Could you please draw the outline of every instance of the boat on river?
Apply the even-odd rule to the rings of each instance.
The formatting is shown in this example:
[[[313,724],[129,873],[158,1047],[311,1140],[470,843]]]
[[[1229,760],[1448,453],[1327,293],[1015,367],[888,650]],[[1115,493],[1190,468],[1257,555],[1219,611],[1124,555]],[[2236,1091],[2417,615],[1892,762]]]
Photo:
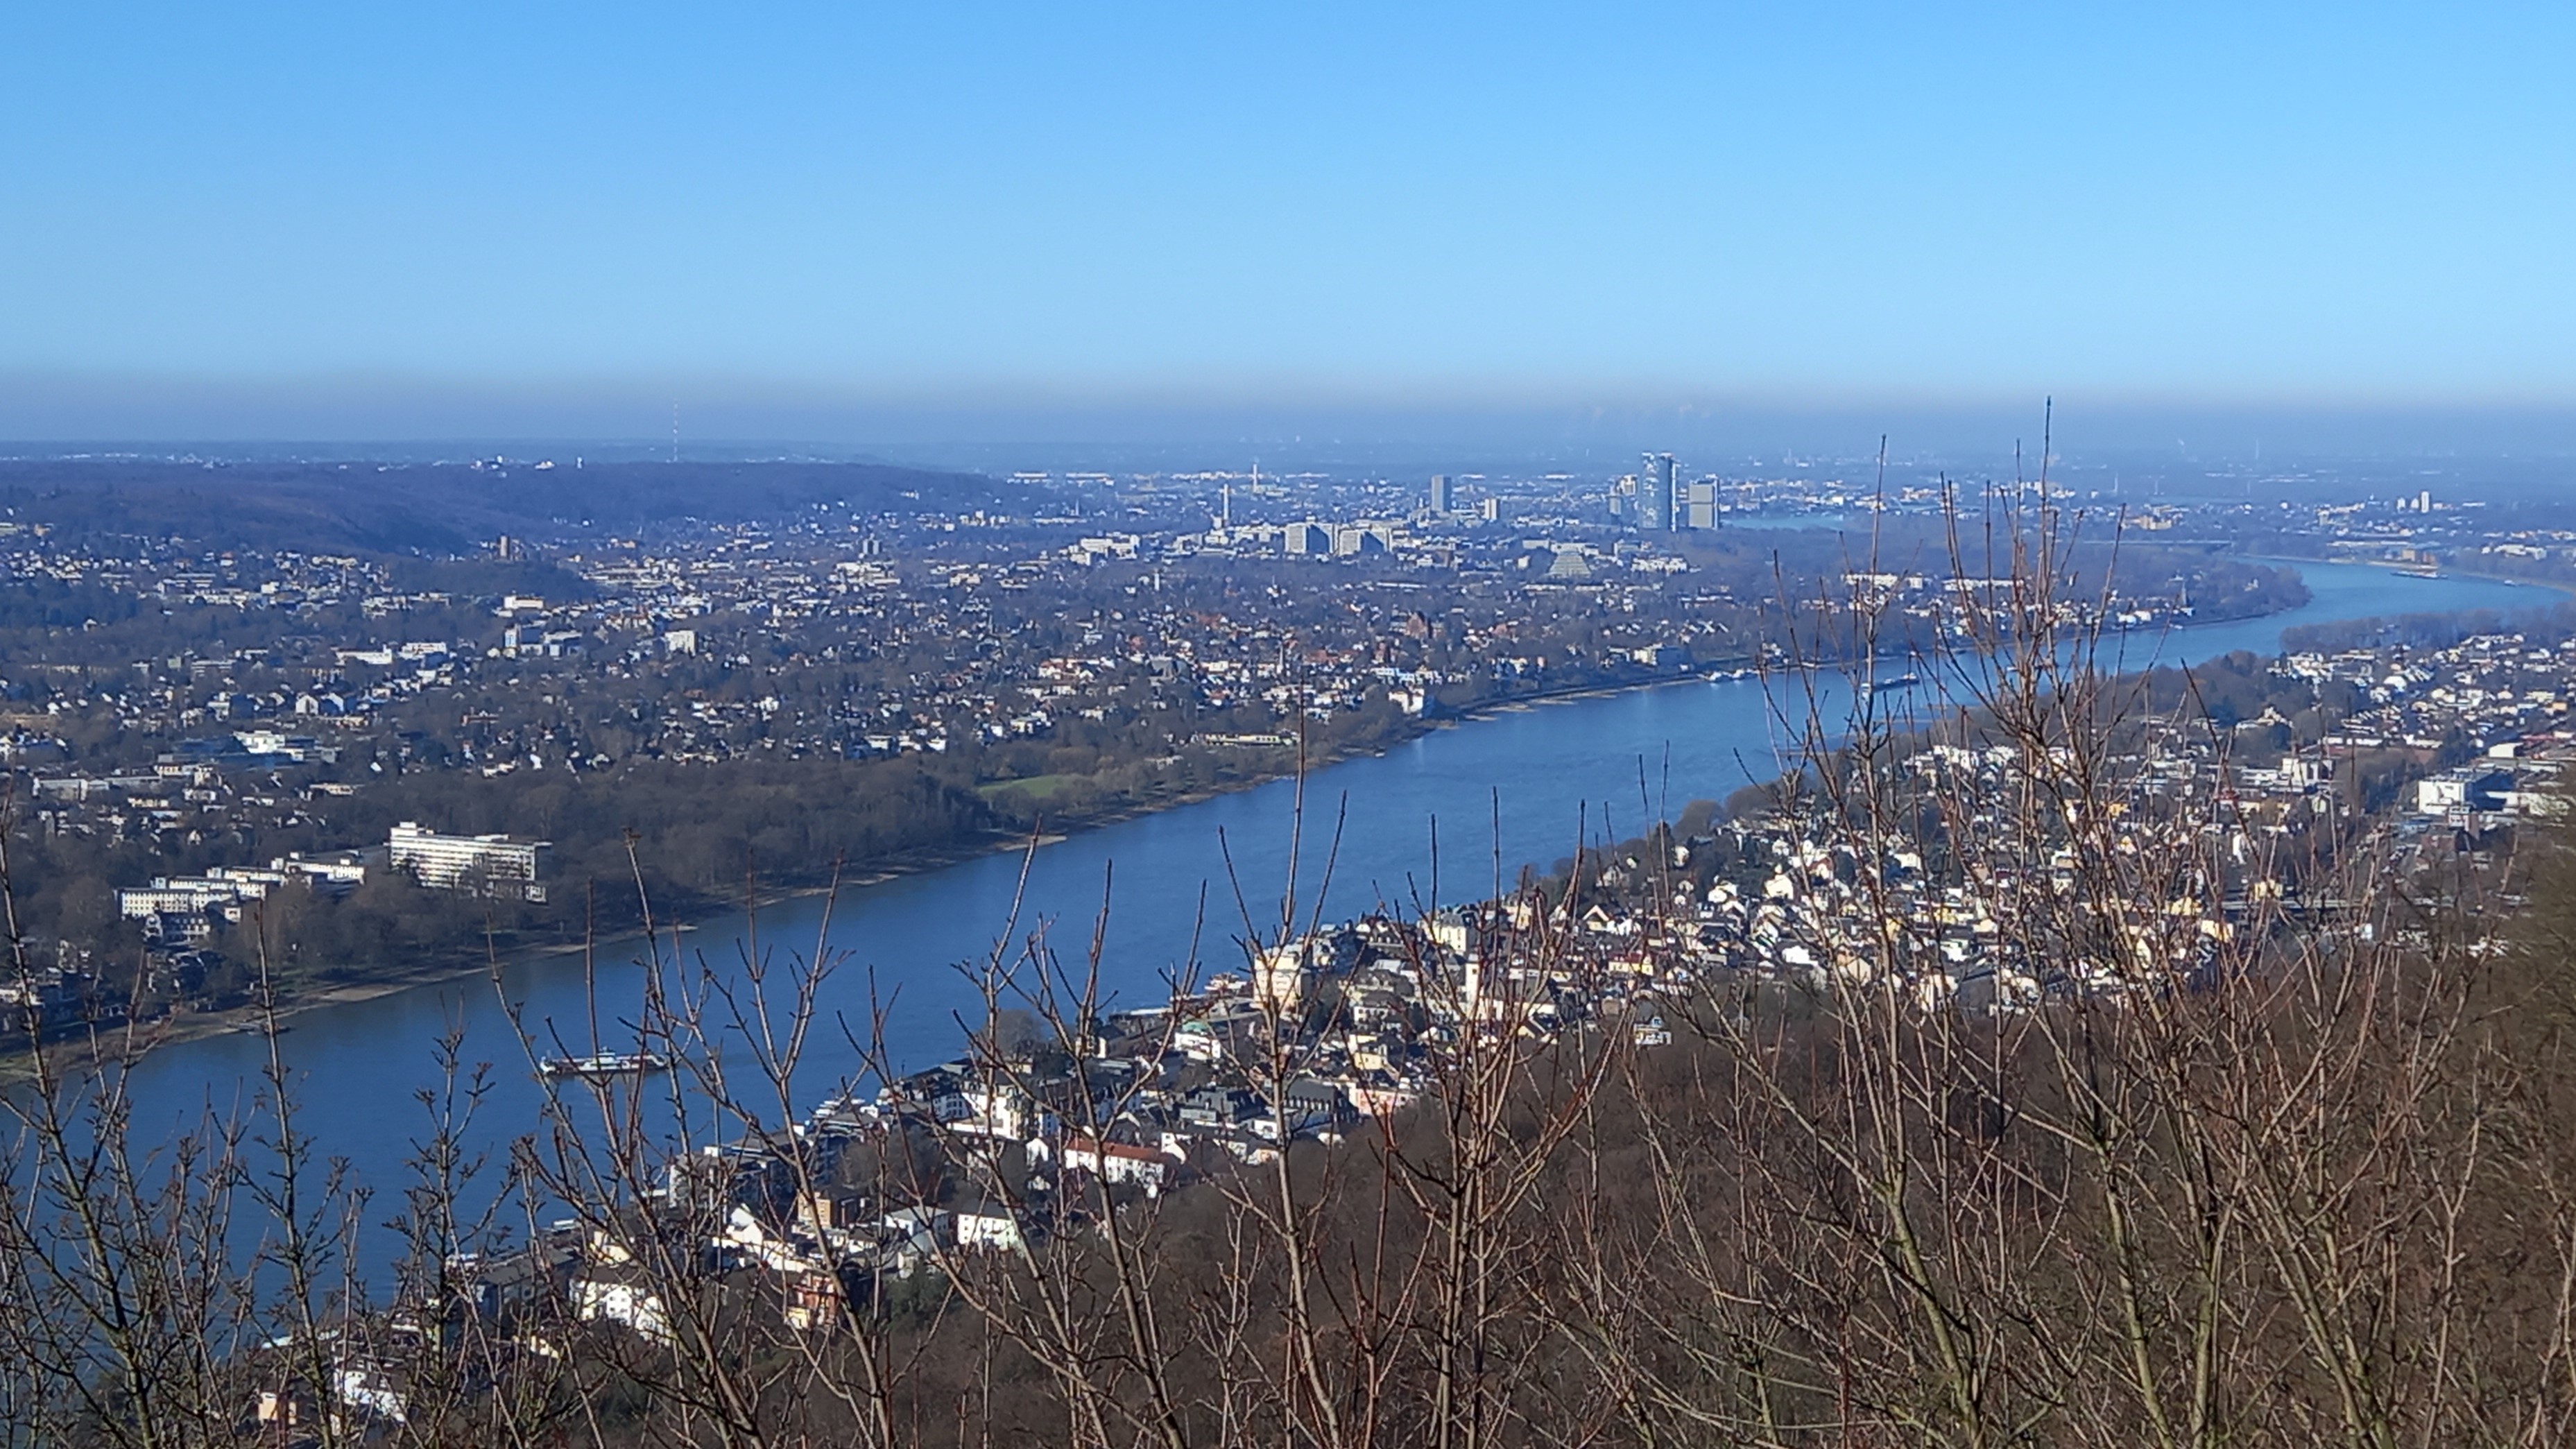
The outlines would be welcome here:
[[[1870,681],[1863,686],[1866,691],[1872,693],[1894,692],[1912,688],[1922,683],[1921,675],[1909,672],[1889,677]]]
[[[670,1064],[665,1057],[649,1052],[622,1053],[600,1052],[585,1056],[547,1058],[539,1067],[540,1074],[549,1077],[566,1077],[595,1080],[642,1075],[666,1070]]]

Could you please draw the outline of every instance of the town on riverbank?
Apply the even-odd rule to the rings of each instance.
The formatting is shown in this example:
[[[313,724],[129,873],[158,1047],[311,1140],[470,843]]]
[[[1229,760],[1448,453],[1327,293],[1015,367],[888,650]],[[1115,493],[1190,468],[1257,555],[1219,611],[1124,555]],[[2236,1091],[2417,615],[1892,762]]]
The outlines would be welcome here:
[[[1712,991],[1775,988],[1786,1000],[1881,992],[1919,1011],[1989,1018],[2215,985],[2300,941],[2423,936],[2429,907],[2501,890],[2518,830],[2565,814],[2558,781],[2576,750],[2576,620],[2562,616],[2499,632],[2475,618],[2354,620],[2304,629],[2280,657],[2230,654],[2183,672],[2078,682],[2133,711],[2094,761],[2030,747],[1929,701],[1881,721],[1883,796],[1867,806],[1782,782],[1693,806],[1639,838],[1595,846],[1496,900],[1375,913],[1250,941],[1239,966],[1185,981],[1167,1001],[1093,1010],[1098,976],[1038,956],[989,966],[986,1018],[967,1021],[962,1056],[917,1070],[877,1057],[870,1081],[812,1104],[800,1121],[753,1125],[663,1163],[637,1212],[569,1217],[515,1255],[470,1266],[513,1283],[543,1281],[574,1317],[667,1346],[679,1309],[645,1261],[674,1255],[708,1263],[738,1310],[789,1333],[831,1335],[865,1304],[911,1303],[1040,1238],[1100,1233],[1102,1214],[1274,1169],[1288,1153],[1329,1150],[1356,1134],[1389,1134],[1426,1100],[1455,1111],[1460,1055],[1489,1040],[1538,1057],[1561,1050],[1656,1053],[1701,1036]],[[2134,871],[2158,888],[2151,898],[2087,903],[2121,910],[2124,951],[2060,950],[2035,921],[2058,921],[2070,900]],[[704,1025],[646,1015],[636,1044],[661,1070],[683,1071]],[[2053,793],[2085,807],[2036,834],[2026,801]],[[592,1083],[606,1105],[623,1086]]]
[[[239,1019],[259,978],[288,1001],[423,979],[638,928],[646,900],[663,919],[697,919],[776,894],[927,868],[1315,768],[1505,705],[1796,663],[1833,663],[1853,647],[1782,601],[1784,580],[1821,598],[1893,598],[1907,627],[1925,628],[1958,578],[1939,557],[1939,497],[1921,488],[1887,494],[1878,564],[1856,569],[1850,544],[1834,525],[1859,494],[1842,480],[1696,481],[1659,456],[1639,479],[1389,480],[1211,474],[970,479],[853,465],[688,470],[507,457],[434,465],[14,464],[0,470],[0,564],[12,585],[0,646],[21,922],[55,1029]],[[2129,629],[2262,615],[2303,599],[2294,571],[2210,551],[2124,542],[2109,528],[2076,562],[2086,606]],[[583,499],[584,524],[529,505],[554,493]]]
[[[2000,730],[1953,667],[2030,588],[1937,548],[1947,520],[1925,497],[1735,493],[1716,527],[1647,527],[1624,483],[1615,512],[1503,520],[1456,503],[1347,550],[1319,523],[1301,548],[1224,517],[1134,539],[999,515],[680,526],[602,542],[521,537],[441,560],[343,558],[337,578],[262,576],[283,554],[235,549],[214,581],[77,554],[49,529],[12,559],[126,594],[128,613],[25,625],[8,647],[98,651],[75,670],[11,653],[14,696],[11,875],[32,926],[0,1002],[29,1036],[107,1037],[108,1055],[248,1021],[281,1115],[300,1091],[361,1114],[422,1097],[415,1070],[307,1081],[289,1017],[541,953],[640,954],[643,974],[581,1004],[501,992],[521,1051],[499,1068],[451,1060],[498,1118],[432,1141],[460,1161],[500,1162],[528,1222],[425,1242],[353,1230],[347,1265],[388,1294],[324,1336],[334,1411],[394,1424],[421,1410],[433,1346],[500,1334],[505,1356],[669,1354],[715,1318],[821,1346],[862,1317],[927,1326],[1004,1261],[1113,1236],[1155,1203],[1225,1200],[1255,1173],[1409,1131],[1477,1053],[1646,1062],[1708,1042],[1713,991],[1794,1003],[1862,989],[1924,1016],[1991,1021],[2213,983],[2284,941],[2365,942],[2425,930],[2395,905],[2502,889],[2516,831],[2554,811],[2576,693],[2576,624],[2542,586],[2513,614],[2408,611],[2457,593],[2414,544],[2260,535],[2268,557],[2377,551],[2387,584],[2355,602],[2353,559],[2314,570],[2335,611],[2265,623],[2316,598],[2295,567],[2175,537],[2195,515],[2159,504],[2131,540],[2119,506],[2023,627],[2139,644],[2259,636],[2261,651],[2191,644],[2192,666],[2123,677],[2134,696],[2100,756],[2077,762]],[[1483,900],[1440,888],[1333,920],[1287,908],[1148,995],[1123,965],[1004,939],[953,1016],[960,1055],[900,1053],[845,996],[820,995],[822,955],[786,964],[798,1041],[827,1004],[856,1058],[744,1087],[746,1025],[709,1014],[740,984],[670,932],[712,911],[881,880],[1328,765],[1479,714],[1648,686],[1744,701],[1746,741],[1789,774],[1679,811],[1630,839],[1592,828],[1569,857],[1523,875]],[[2140,868],[2154,879],[2106,898],[2121,949],[2065,953],[2035,923]],[[1809,759],[1777,760],[1771,718],[1823,680]],[[1870,808],[1830,797],[1856,735],[1881,742]],[[503,593],[389,591],[427,564]],[[2450,556],[2542,582],[2560,554],[2467,555]],[[207,642],[110,666],[173,621]],[[146,1073],[132,1102],[157,1123],[173,1104]],[[2083,809],[2030,818],[2026,801],[2051,794]],[[1878,550],[1855,564],[1853,510]],[[482,1214],[497,1179],[452,1200]],[[2363,868],[2398,894],[2353,890]]]

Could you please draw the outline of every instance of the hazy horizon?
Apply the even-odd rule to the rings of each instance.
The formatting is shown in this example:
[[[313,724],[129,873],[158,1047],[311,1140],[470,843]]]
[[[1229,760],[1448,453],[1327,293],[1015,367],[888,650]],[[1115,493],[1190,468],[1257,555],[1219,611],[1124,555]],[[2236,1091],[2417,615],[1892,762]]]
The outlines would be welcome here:
[[[777,458],[887,462],[978,472],[1101,470],[1138,473],[1249,468],[1278,472],[1616,475],[1633,470],[1639,450],[1679,452],[1691,469],[1745,476],[1809,465],[1849,468],[1873,460],[1882,442],[1898,472],[1937,468],[1963,476],[2010,475],[2017,448],[2033,468],[2052,412],[2041,398],[2026,407],[1646,410],[1560,409],[1270,411],[1199,409],[769,411],[755,407],[682,409],[680,456],[694,462]],[[2145,482],[2183,483],[2202,475],[2261,476],[2281,469],[2426,468],[2515,492],[2559,480],[2576,454],[2576,411],[2161,411],[2073,406],[2059,399],[2053,410],[2055,454],[2062,475],[2123,474]],[[190,415],[201,428],[154,437],[109,433],[0,437],[0,457],[26,460],[117,456],[430,462],[490,458],[664,459],[673,455],[667,404],[660,431],[614,431],[618,409],[576,410],[559,416],[594,427],[545,428],[554,417],[523,404],[492,415],[535,426],[478,429],[461,409],[447,431],[403,432],[398,412],[331,414],[258,410]]]
[[[223,12],[56,9],[14,16],[0,51],[0,203],[0,439],[666,439],[674,403],[686,438],[799,440],[871,448],[1287,440],[1865,450],[1882,431],[1903,447],[2009,449],[2054,393],[2069,437],[2094,448],[2576,451],[2576,282],[2562,262],[2576,236],[2576,102],[2556,75],[2576,14],[2512,5],[2370,15],[2183,6],[2138,16],[2005,6],[1936,15],[1909,8],[1305,11],[651,11],[470,5],[414,14],[291,5]]]

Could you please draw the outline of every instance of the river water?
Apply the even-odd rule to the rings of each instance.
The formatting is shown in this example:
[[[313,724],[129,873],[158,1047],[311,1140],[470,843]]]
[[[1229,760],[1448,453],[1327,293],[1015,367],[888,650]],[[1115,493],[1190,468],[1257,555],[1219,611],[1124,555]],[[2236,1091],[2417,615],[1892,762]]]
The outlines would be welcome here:
[[[1300,876],[1309,911],[1331,856],[1324,920],[1430,897],[1436,832],[1439,898],[1485,897],[1527,862],[1544,867],[1570,855],[1578,839],[1627,838],[1696,797],[1720,799],[1751,780],[1776,776],[1775,725],[1760,682],[1690,682],[1508,710],[1317,772],[1306,784],[1307,828]],[[1104,976],[1125,1005],[1153,1004],[1194,949],[1205,970],[1239,969],[1245,924],[1232,879],[1259,930],[1275,929],[1290,856],[1294,784],[1284,781],[1076,835],[1034,852],[1020,909],[1019,932],[1050,921],[1066,955],[1081,957],[1106,900]],[[541,1095],[511,1034],[504,996],[531,1026],[587,1051],[591,1011],[578,958],[548,958],[507,967],[498,992],[484,979],[430,986],[297,1014],[281,1046],[296,1077],[304,1130],[376,1188],[385,1213],[428,1118],[414,1094],[437,1083],[433,1044],[452,1021],[464,1025],[466,1058],[497,1063],[475,1136],[491,1148],[533,1128]],[[1023,854],[1004,853],[843,893],[831,917],[828,949],[844,958],[823,997],[824,1011],[865,1019],[871,979],[895,997],[885,1039],[898,1060],[917,1068],[953,1056],[973,1002],[954,966],[990,952],[1020,892]],[[2531,607],[2558,601],[2558,592],[2467,578],[2408,579],[2366,566],[2301,564],[2313,601],[2295,611],[2258,620],[2128,636],[2122,666],[2192,663],[2241,649],[2276,654],[2284,628],[2392,613]],[[136,1134],[148,1137],[203,1110],[250,1106],[267,1047],[251,1035],[228,1035],[167,1047],[148,1056],[129,1077]],[[810,897],[764,909],[756,925],[764,946],[812,952],[825,903]],[[857,1061],[834,1030],[821,1033],[797,1086],[800,1103],[819,1101]],[[633,1012],[641,972],[633,946],[608,951],[599,968],[602,1021]],[[736,962],[746,923],[739,916],[708,921],[683,940],[720,964]],[[1828,682],[1827,709],[1844,709],[1849,695]]]

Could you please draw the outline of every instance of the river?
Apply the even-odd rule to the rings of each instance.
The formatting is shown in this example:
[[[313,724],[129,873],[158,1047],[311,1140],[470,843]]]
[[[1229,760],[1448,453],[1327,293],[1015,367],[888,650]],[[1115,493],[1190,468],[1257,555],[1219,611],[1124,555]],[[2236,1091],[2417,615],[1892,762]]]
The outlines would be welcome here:
[[[1760,682],[1691,682],[1511,709],[1317,772],[1307,783],[1308,829],[1301,876],[1310,895],[1333,855],[1324,920],[1429,896],[1436,829],[1440,898],[1481,898],[1526,862],[1543,866],[1571,855],[1578,836],[1626,838],[1695,797],[1722,798],[1750,780],[1775,776],[1774,727]],[[1080,956],[1106,898],[1105,976],[1125,1004],[1155,1003],[1196,942],[1206,970],[1239,967],[1244,921],[1224,864],[1229,855],[1257,924],[1274,927],[1288,863],[1294,784],[1283,781],[1075,835],[1030,858],[1020,931],[1051,920],[1068,955]],[[578,959],[548,958],[508,966],[498,995],[487,980],[460,981],[300,1012],[281,1045],[297,1078],[304,1130],[379,1192],[376,1220],[390,1213],[406,1155],[427,1124],[415,1093],[437,1081],[432,1045],[452,1020],[464,1024],[467,1057],[500,1063],[477,1124],[481,1146],[497,1146],[531,1127],[541,1098],[511,1037],[500,994],[586,1051],[590,1013]],[[1008,852],[843,893],[830,920],[829,948],[846,956],[823,999],[825,1011],[864,1016],[870,978],[897,992],[886,1040],[899,1060],[920,1067],[952,1055],[960,1041],[954,1015],[973,1004],[954,965],[988,953],[1010,913],[1024,858]],[[2123,667],[2196,662],[2241,649],[2273,654],[2286,627],[2374,615],[2538,606],[2561,598],[2557,591],[2461,577],[2419,580],[2356,565],[2301,564],[2312,602],[2270,618],[2127,637]],[[205,1108],[250,1105],[266,1044],[246,1034],[178,1043],[150,1054],[130,1074],[136,1133],[148,1136]],[[775,948],[812,950],[825,903],[804,897],[762,911],[758,937]],[[822,1033],[797,1086],[809,1106],[856,1064],[838,1033]],[[633,1010],[640,971],[628,946],[601,962],[603,1015]],[[721,963],[735,960],[746,922],[736,917],[707,921],[683,939]]]

